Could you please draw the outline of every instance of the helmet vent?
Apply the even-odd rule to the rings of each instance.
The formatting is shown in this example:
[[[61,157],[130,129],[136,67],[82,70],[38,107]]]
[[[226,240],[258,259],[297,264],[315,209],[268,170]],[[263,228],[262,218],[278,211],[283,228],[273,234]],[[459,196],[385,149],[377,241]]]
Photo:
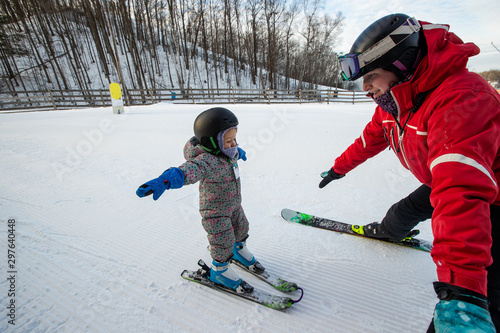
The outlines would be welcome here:
[[[399,17],[395,17],[391,22],[390,24],[392,25],[396,24],[399,20]]]

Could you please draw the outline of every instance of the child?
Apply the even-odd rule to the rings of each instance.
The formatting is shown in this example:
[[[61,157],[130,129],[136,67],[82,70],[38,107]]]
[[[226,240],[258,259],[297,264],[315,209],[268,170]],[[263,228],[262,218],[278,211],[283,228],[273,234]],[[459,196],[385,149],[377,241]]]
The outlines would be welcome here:
[[[251,287],[238,276],[232,269],[230,265],[231,258],[243,264],[250,270],[261,274],[265,270],[246,247],[246,240],[248,236],[249,225],[241,204],[241,187],[237,160],[241,158],[246,161],[245,152],[237,145],[236,138],[238,121],[235,115],[226,108],[216,107],[205,111],[198,115],[194,123],[194,136],[186,144],[184,148],[184,156],[187,161],[177,168],[169,168],[161,176],[146,183],[139,187],[136,193],[140,198],[152,194],[156,201],[165,190],[179,188],[185,185],[193,184],[199,181],[200,201],[199,207],[202,218],[202,224],[207,233],[213,260],[210,272],[210,280],[241,292],[247,291]]]

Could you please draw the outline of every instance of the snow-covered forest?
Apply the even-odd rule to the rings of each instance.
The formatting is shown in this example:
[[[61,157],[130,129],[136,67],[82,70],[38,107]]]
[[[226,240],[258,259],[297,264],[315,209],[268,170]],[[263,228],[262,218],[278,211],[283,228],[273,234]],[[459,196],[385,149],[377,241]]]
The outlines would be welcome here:
[[[274,89],[307,88],[318,85],[339,86],[340,80],[335,48],[342,30],[343,16],[339,11],[334,18],[322,10],[325,0],[304,1],[288,0],[126,0],[0,0],[0,33],[1,91],[78,89],[83,90],[107,88],[110,82],[120,82],[124,89],[186,89],[190,87],[209,89],[228,88],[267,88]]]

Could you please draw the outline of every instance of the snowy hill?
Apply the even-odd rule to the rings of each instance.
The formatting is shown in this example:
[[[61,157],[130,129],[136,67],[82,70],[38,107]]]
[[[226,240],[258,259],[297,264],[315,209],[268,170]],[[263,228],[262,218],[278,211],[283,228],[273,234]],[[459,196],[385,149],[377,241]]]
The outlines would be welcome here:
[[[0,285],[0,332],[416,332],[425,332],[437,300],[431,285],[436,278],[434,265],[428,253],[285,222],[280,216],[281,209],[285,207],[335,219],[363,224],[381,219],[390,205],[407,195],[420,184],[401,166],[391,151],[385,151],[341,179],[320,190],[318,186],[321,172],[330,168],[335,158],[358,136],[372,115],[372,103],[357,105],[229,105],[240,120],[238,139],[241,147],[247,151],[248,160],[241,163],[243,206],[250,223],[249,247],[266,269],[297,283],[304,289],[304,299],[285,312],[279,312],[184,280],[179,276],[183,269],[195,269],[200,258],[210,263],[206,237],[198,211],[198,185],[168,191],[156,202],[149,198],[140,199],[135,194],[137,187],[160,174],[169,167],[183,164],[182,147],[192,135],[193,120],[208,106],[162,104],[144,107],[129,107],[124,115],[113,115],[110,108],[0,115],[0,244],[2,281]],[[235,268],[252,285],[271,291],[263,282]],[[420,224],[421,238],[432,240],[430,222]],[[15,265],[9,268],[8,244],[15,244]],[[15,300],[15,326],[9,324],[8,307]],[[15,271],[15,280],[7,281],[8,271]],[[15,221],[15,231],[9,231],[9,222]]]

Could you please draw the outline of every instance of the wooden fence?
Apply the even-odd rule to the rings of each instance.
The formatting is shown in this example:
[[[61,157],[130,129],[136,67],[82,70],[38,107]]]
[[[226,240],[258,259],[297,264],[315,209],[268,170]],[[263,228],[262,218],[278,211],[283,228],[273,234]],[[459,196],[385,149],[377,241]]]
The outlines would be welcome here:
[[[177,89],[152,89],[148,90],[128,89],[123,96],[125,106],[138,105],[145,105],[163,102],[169,102],[178,104],[187,103],[197,104],[254,103],[318,103],[343,102],[349,103],[372,102],[371,98],[367,98],[365,92],[356,92],[332,89],[324,90],[278,90],[238,89],[187,89],[183,90]],[[56,90],[12,92],[0,92],[0,112],[50,110],[111,106],[111,99],[109,91],[105,89],[98,90]]]

